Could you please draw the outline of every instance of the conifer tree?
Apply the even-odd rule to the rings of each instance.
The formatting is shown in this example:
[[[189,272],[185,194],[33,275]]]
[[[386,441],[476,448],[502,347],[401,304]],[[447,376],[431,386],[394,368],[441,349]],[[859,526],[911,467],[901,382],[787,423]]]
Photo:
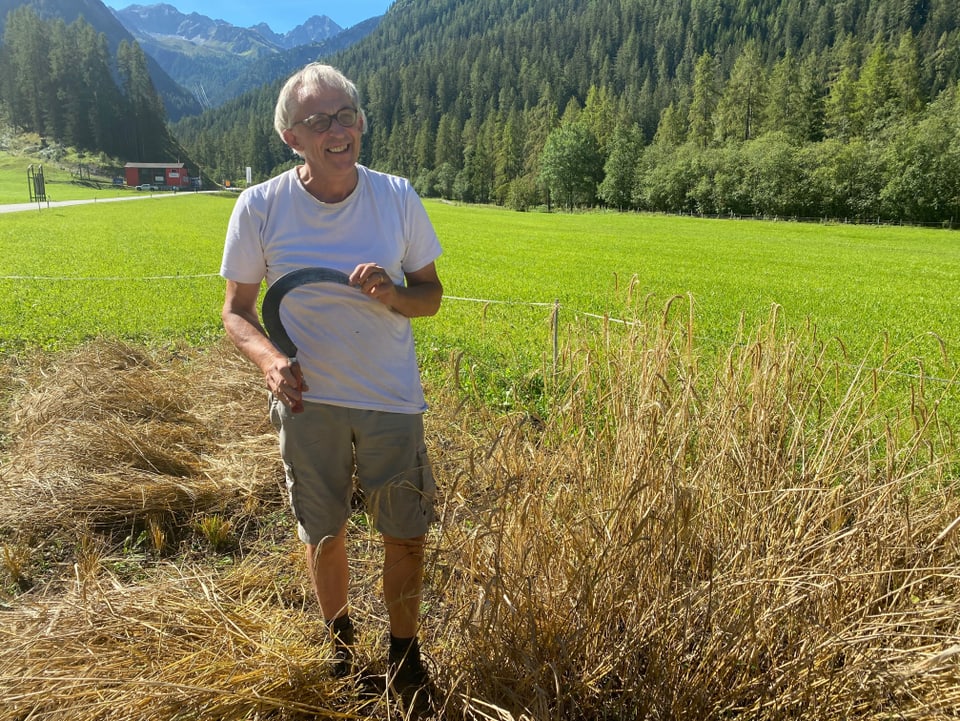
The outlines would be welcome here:
[[[44,24],[30,5],[22,5],[9,13],[6,20],[3,44],[7,66],[3,75],[4,95],[10,122],[15,127],[43,134],[48,133],[48,120],[55,106],[56,94],[50,83],[49,46],[49,35]]]
[[[155,161],[162,158],[167,140],[164,111],[162,102],[156,91],[147,69],[146,57],[138,43],[121,41],[117,53],[117,64],[122,83],[126,106],[125,128],[128,153],[131,159],[141,161]],[[240,167],[236,162],[233,167]]]
[[[523,173],[523,141],[524,133],[521,113],[515,109],[511,109],[507,115],[505,121],[501,124],[496,143],[494,170],[494,193],[496,201],[501,204],[505,203],[509,194],[511,185]]]
[[[802,133],[799,127],[799,118],[796,109],[801,100],[798,96],[799,80],[798,64],[794,55],[788,51],[785,56],[776,61],[770,73],[762,118],[762,128],[764,132],[775,129],[783,130],[789,138],[801,138]]]
[[[766,78],[756,42],[750,40],[736,59],[729,79],[717,104],[714,123],[714,139],[721,142],[729,139],[743,141],[749,140],[759,134],[766,90]]]
[[[686,130],[682,112],[678,110],[672,102],[663,112],[653,140],[655,144],[663,146],[676,146],[681,144],[685,141],[686,135]]]
[[[719,89],[718,70],[716,62],[712,55],[708,52],[704,52],[697,61],[694,71],[691,102],[688,114],[688,127],[687,140],[694,143],[700,147],[706,147],[713,137],[714,124],[714,116],[720,94]]]
[[[890,55],[883,41],[877,41],[865,62],[856,85],[854,105],[860,127],[865,131],[875,133],[886,127],[896,112],[896,95]]]
[[[839,75],[830,86],[829,94],[825,102],[825,125],[828,136],[841,140],[846,140],[858,134],[862,126],[860,122],[857,105],[857,91],[856,68],[848,66],[841,69]]]
[[[92,25],[79,18],[73,25],[77,37],[76,44],[79,55],[78,63],[81,68],[81,83],[89,103],[85,106],[86,116],[78,121],[88,127],[87,145],[83,146],[91,150],[102,150],[111,155],[118,155],[120,151],[117,139],[120,135],[121,96],[112,76],[110,56],[105,33],[97,33]]]
[[[632,206],[632,194],[636,162],[642,149],[642,132],[637,124],[620,123],[616,127],[608,148],[609,152],[604,169],[604,177],[599,188],[599,195],[606,205],[620,209],[626,209]]]
[[[606,158],[608,145],[613,135],[616,125],[617,110],[615,99],[607,86],[594,86],[590,87],[581,115],[580,121],[584,123],[588,129],[596,137],[601,154]]]
[[[908,31],[902,35],[892,61],[892,72],[899,111],[911,115],[915,115],[923,108],[924,100],[921,88],[921,67],[918,48],[913,33]]]
[[[440,118],[434,152],[434,167],[438,167],[444,164],[449,164],[458,169],[462,162],[461,146],[462,134],[462,128],[455,114],[447,113]]]

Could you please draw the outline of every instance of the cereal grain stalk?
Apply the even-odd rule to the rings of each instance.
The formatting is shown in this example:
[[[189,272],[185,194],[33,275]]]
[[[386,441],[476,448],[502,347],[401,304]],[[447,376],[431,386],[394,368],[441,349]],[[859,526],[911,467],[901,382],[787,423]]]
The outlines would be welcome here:
[[[430,539],[424,636],[446,717],[474,719],[947,719],[960,713],[957,458],[954,437],[937,412],[943,386],[897,390],[866,368],[839,368],[813,333],[782,328],[774,315],[718,354],[695,340],[689,300],[679,299],[668,310],[639,313],[633,324],[593,333],[589,324],[568,329],[556,372],[544,386],[546,413],[504,413],[476,401],[458,357],[430,371],[428,435],[440,484],[440,519]],[[10,365],[10,405],[3,418],[8,443],[0,470],[0,529],[4,547],[30,548],[29,591],[6,579],[0,626],[0,721],[56,720],[403,718],[389,698],[363,698],[326,675],[327,646],[283,504],[275,440],[265,422],[261,379],[223,344],[200,350],[145,350],[114,342],[94,342],[66,354],[42,356],[38,365]],[[376,538],[359,513],[350,533],[363,664],[382,671],[383,625]],[[206,516],[229,523],[235,542],[219,552],[195,521]]]

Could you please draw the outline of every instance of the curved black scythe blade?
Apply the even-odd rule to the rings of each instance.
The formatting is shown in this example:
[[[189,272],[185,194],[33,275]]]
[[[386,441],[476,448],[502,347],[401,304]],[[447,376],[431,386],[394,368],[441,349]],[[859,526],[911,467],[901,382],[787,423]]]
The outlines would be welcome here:
[[[288,273],[282,276],[269,287],[262,300],[261,313],[264,326],[272,342],[291,359],[297,355],[297,347],[289,337],[280,320],[280,305],[284,296],[294,288],[307,284],[319,282],[331,282],[348,285],[349,277],[341,271],[323,267],[306,267]]]

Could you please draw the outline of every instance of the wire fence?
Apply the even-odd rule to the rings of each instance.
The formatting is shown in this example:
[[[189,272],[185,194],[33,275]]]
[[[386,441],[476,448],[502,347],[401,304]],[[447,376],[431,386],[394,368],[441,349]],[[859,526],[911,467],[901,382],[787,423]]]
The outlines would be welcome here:
[[[557,367],[559,355],[559,334],[561,319],[564,314],[571,315],[575,318],[583,318],[630,327],[640,325],[640,321],[632,321],[604,314],[598,314],[565,307],[557,300],[553,302],[535,302],[474,298],[444,295],[444,300],[450,300],[483,304],[551,308],[550,324],[551,328],[553,367]],[[947,378],[918,373],[911,373],[884,368],[873,367],[868,369],[881,375],[944,384],[952,384],[957,382],[958,378]],[[701,336],[693,336],[697,342],[716,345],[722,343],[719,339]],[[861,367],[853,364],[840,364],[850,369],[856,369]]]
[[[630,327],[640,323],[604,314],[593,313],[564,306],[559,300],[549,301],[532,301],[482,298],[450,295],[444,294],[443,300],[478,304],[550,309],[550,334],[552,345],[551,349],[554,369],[557,367],[560,350],[560,329],[562,316],[569,315],[575,318],[585,318]],[[175,274],[137,277],[121,276],[52,276],[0,275],[0,281],[86,282],[110,282],[188,280],[208,278],[215,279],[222,278],[218,273],[202,273],[198,274]],[[879,374],[920,381],[944,384],[952,384],[957,382],[957,377],[947,378],[918,373],[911,373],[884,368],[871,368],[870,370]],[[719,344],[719,339],[696,336],[695,340],[702,343]],[[847,368],[858,368],[852,364],[846,364]]]

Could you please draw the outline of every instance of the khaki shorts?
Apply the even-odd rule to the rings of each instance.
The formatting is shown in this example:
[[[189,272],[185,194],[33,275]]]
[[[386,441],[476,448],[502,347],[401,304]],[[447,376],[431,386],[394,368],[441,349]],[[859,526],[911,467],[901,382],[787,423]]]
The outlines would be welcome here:
[[[289,408],[270,396],[270,419],[279,434],[290,504],[298,522],[298,535],[304,543],[316,544],[339,533],[350,516],[355,474],[365,495],[367,510],[375,528],[384,534],[402,539],[418,537],[426,533],[433,516],[436,486],[425,448],[422,415],[363,410],[307,402],[303,413],[293,414]]]

